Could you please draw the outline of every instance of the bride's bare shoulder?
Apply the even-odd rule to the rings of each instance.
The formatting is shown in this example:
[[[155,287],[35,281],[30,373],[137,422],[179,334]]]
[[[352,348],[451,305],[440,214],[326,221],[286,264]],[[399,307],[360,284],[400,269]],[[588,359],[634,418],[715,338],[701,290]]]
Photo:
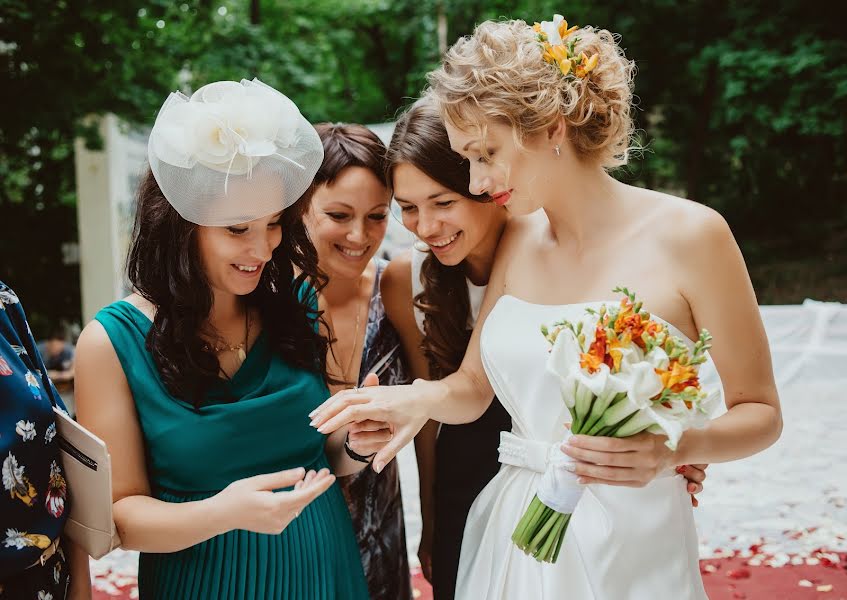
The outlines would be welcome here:
[[[712,208],[697,202],[669,194],[651,190],[632,188],[634,198],[640,206],[640,214],[645,217],[641,227],[661,237],[662,241],[673,246],[691,248],[696,245],[705,251],[717,244],[735,243],[728,224],[722,215]]]

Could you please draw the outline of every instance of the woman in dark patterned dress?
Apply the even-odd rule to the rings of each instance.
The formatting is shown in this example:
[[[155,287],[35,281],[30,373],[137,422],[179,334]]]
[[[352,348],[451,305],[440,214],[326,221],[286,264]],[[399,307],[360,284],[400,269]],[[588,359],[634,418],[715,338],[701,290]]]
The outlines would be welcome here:
[[[386,231],[391,195],[385,181],[384,146],[376,135],[363,126],[322,124],[316,127],[324,146],[324,161],[309,191],[310,206],[304,218],[309,235],[317,250],[320,269],[329,276],[329,282],[319,293],[319,306],[329,330],[325,332],[334,342],[327,358],[327,371],[338,382],[330,387],[332,393],[362,384],[369,373],[376,373],[382,386],[408,382],[399,336],[385,316],[380,291],[381,276],[387,262],[375,257]],[[350,509],[372,600],[410,600],[412,596],[397,462],[392,460],[379,474],[369,467],[339,480]],[[365,462],[370,458],[350,455]]]
[[[39,598],[84,600],[91,597],[87,556],[61,536],[69,511],[66,483],[60,459],[53,405],[64,410],[64,404],[51,382],[30,330],[22,307],[15,292],[0,281],[0,458],[3,488],[0,496],[0,599]]]

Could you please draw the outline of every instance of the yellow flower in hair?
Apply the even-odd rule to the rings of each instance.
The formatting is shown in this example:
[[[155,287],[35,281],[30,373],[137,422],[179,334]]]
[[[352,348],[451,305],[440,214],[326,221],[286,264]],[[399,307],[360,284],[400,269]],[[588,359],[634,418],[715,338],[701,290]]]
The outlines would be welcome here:
[[[584,78],[597,66],[599,59],[599,55],[595,54],[589,59],[583,51],[580,56],[579,61],[575,70],[575,75],[580,78]]]
[[[564,19],[559,25],[558,31],[560,36],[563,40],[569,35],[574,32],[580,28],[577,26],[573,26],[568,29],[568,22]],[[539,27],[540,30],[540,24]]]
[[[551,46],[550,51],[549,51],[552,56],[557,63],[569,62],[570,57],[568,51],[567,46],[563,45],[559,45],[557,46]]]
[[[564,76],[575,76],[583,79],[596,67],[599,61],[599,54],[594,54],[590,58],[582,51],[579,56],[572,54],[574,46],[581,41],[578,36],[566,44],[564,39],[579,30],[579,26],[570,26],[562,15],[556,14],[552,21],[536,22],[532,27],[542,47],[542,57],[545,62],[555,65]]]

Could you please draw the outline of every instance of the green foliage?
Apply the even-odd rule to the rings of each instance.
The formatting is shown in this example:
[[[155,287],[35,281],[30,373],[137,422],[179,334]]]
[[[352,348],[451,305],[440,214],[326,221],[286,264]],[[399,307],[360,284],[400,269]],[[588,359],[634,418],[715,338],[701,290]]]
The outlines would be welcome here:
[[[0,125],[0,190],[2,273],[36,311],[56,317],[79,318],[78,274],[76,267],[59,267],[59,244],[75,240],[73,140],[80,136],[92,147],[100,142],[83,124],[86,115],[112,112],[129,121],[150,124],[169,90],[192,90],[211,80],[257,76],[288,94],[311,121],[377,122],[390,119],[424,88],[425,74],[439,63],[438,14],[446,21],[448,45],[486,18],[544,20],[563,10],[572,23],[601,25],[620,34],[627,55],[636,61],[639,141],[647,149],[616,175],[625,180],[691,197],[721,210],[745,244],[748,257],[763,264],[785,253],[832,251],[832,236],[821,235],[820,222],[843,223],[847,143],[847,46],[838,21],[798,0],[771,2],[686,1],[658,0],[647,4],[616,0],[562,3],[545,0],[262,0],[257,16],[245,0],[140,1],[70,0],[0,0],[0,55],[7,67],[0,73],[5,109]],[[40,246],[25,253],[17,249],[30,247],[34,238]]]

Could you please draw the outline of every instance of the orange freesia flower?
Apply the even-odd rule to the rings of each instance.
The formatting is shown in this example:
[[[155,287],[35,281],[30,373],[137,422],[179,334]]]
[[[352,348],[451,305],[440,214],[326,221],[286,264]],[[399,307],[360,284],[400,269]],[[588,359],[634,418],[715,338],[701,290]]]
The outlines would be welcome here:
[[[576,68],[575,74],[577,77],[584,78],[596,67],[599,60],[599,55],[595,54],[590,58],[587,57],[583,51],[580,56],[580,61]]]
[[[561,61],[568,60],[569,55],[567,47],[564,45],[556,45],[551,47],[551,52],[554,57],[557,61]]]
[[[623,354],[620,349],[629,346],[632,341],[632,336],[630,331],[626,331],[620,338],[613,340],[609,343],[609,355],[611,356],[613,363],[613,367],[615,371],[619,371]]]
[[[559,68],[563,75],[567,75],[570,73],[572,66],[572,62],[568,59],[558,61]]]
[[[563,40],[569,35],[574,32],[580,28],[577,26],[573,26],[568,29],[568,22],[564,19],[560,24],[558,31],[560,36]]]
[[[695,367],[690,365],[682,365],[677,361],[673,361],[667,370],[656,369],[656,373],[660,376],[663,386],[664,387],[674,392],[681,392],[688,386],[699,387],[699,382]]]
[[[591,344],[587,353],[581,354],[580,366],[592,373],[597,372],[602,364],[606,364],[611,368],[614,364],[611,356],[608,355],[608,341],[605,329],[598,326],[595,333],[595,339]]]
[[[600,370],[600,366],[604,363],[603,359],[591,353],[581,353],[580,367],[587,370],[591,374],[598,372]]]
[[[650,320],[644,325],[644,330],[649,336],[654,337],[659,333],[661,333],[664,329],[662,324],[652,320]]]

